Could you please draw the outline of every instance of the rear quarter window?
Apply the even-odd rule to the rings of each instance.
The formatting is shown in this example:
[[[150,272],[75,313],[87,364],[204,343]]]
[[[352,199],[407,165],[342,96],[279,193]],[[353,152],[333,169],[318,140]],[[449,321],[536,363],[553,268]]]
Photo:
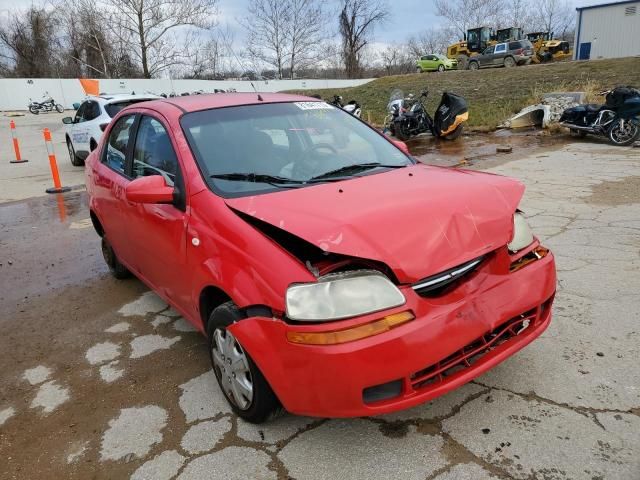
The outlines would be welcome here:
[[[123,109],[128,106],[150,100],[146,99],[137,99],[135,100],[130,100],[118,102],[110,103],[105,105],[104,108],[108,115],[112,118]]]

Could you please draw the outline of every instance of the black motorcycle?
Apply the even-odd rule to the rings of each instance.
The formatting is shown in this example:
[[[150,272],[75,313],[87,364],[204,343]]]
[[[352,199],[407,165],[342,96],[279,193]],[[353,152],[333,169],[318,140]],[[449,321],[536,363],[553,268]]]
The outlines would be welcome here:
[[[569,128],[572,133],[582,136],[590,134],[608,137],[609,141],[615,145],[624,146],[630,145],[640,138],[640,90],[632,87],[617,87],[610,91],[602,93],[607,95],[605,105],[595,104],[583,104],[565,110],[560,119],[560,124]]]
[[[464,122],[468,120],[468,110],[467,103],[463,97],[448,92],[444,92],[433,119],[429,114],[423,102],[428,98],[428,90],[424,90],[417,99],[411,94],[405,97],[401,90],[393,90],[387,108],[389,113],[385,119],[385,132],[389,132],[397,138],[403,141],[413,136],[426,132],[431,132],[433,136],[450,140],[456,140],[463,132]]]
[[[36,115],[42,112],[50,112],[54,110],[60,113],[64,113],[64,107],[60,104],[55,102],[53,98],[46,92],[40,102],[34,101],[31,98],[28,108],[31,113]]]

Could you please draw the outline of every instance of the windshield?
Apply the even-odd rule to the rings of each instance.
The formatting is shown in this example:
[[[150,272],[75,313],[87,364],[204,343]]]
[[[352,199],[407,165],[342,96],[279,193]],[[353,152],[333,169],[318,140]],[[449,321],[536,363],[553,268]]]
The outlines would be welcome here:
[[[195,158],[210,187],[224,197],[234,197],[266,192],[284,188],[303,188],[319,182],[334,181],[358,175],[377,173],[412,164],[412,160],[368,126],[342,110],[323,102],[294,102],[221,108],[188,113],[181,118],[181,124]]]
[[[402,100],[405,98],[403,91],[400,89],[393,89],[390,95],[389,101]]]

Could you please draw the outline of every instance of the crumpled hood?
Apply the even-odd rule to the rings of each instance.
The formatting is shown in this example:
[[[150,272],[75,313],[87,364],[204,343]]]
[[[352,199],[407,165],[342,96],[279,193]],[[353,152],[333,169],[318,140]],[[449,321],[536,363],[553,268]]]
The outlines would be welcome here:
[[[329,252],[375,260],[388,265],[401,282],[412,282],[455,266],[507,244],[512,236],[512,217],[524,192],[524,186],[516,180],[490,174],[422,165],[409,167],[339,182],[321,184],[305,188],[284,190],[273,193],[225,200],[228,206],[285,230]]]

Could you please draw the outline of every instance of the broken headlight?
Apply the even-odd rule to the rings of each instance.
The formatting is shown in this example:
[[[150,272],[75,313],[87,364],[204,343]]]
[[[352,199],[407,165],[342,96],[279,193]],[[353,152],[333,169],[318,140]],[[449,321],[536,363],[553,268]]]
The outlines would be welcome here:
[[[360,270],[348,272],[329,274],[319,278],[317,282],[291,285],[288,289],[286,295],[286,312],[289,319],[301,321],[328,321],[337,320],[396,307],[404,304],[406,300],[404,296],[396,286],[385,276],[379,272],[372,270]]]
[[[513,236],[511,242],[507,245],[509,250],[514,253],[530,245],[534,240],[533,234],[522,212],[516,211],[513,217]]]

